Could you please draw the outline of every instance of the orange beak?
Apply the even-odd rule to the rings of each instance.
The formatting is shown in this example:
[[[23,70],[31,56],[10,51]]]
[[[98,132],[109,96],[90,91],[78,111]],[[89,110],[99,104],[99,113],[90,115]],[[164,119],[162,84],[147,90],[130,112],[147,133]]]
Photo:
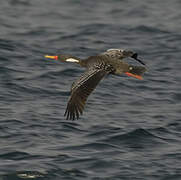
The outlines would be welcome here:
[[[132,77],[136,78],[140,80],[143,80],[142,76],[133,74],[128,72],[125,73],[125,74]]]
[[[45,58],[50,58],[51,59],[58,60],[58,56],[53,56],[45,55]]]

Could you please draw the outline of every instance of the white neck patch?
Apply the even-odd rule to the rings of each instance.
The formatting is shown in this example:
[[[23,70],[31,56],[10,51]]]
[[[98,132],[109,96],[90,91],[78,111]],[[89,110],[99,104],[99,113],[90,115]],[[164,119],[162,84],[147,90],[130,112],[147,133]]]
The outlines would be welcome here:
[[[69,58],[65,60],[67,61],[65,62],[77,62],[78,64],[79,60],[73,58]]]

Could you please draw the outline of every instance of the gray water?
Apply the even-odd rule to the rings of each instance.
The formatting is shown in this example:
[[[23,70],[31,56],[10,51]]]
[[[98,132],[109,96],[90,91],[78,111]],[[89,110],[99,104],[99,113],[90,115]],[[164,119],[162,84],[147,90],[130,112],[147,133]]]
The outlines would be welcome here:
[[[58,180],[62,179],[81,180],[112,180],[125,179],[134,180],[138,179],[148,180],[152,179],[171,180],[181,180],[181,116],[180,102],[181,98],[180,74],[181,60],[181,1],[177,0],[150,0],[146,1],[120,0],[90,1],[76,0],[43,0],[8,0],[1,2],[0,9],[0,141],[0,179],[7,180],[18,179],[39,179]],[[45,59],[43,55],[50,54],[55,55],[60,53],[69,54],[83,58],[101,53],[110,48],[123,48],[132,50],[138,53],[140,58],[147,64],[148,69],[142,81],[128,77],[109,76],[102,81],[88,100],[83,116],[77,121],[66,121],[63,115],[65,110],[72,82],[83,73],[83,69],[74,64],[54,61]],[[131,63],[135,62],[127,60]]]

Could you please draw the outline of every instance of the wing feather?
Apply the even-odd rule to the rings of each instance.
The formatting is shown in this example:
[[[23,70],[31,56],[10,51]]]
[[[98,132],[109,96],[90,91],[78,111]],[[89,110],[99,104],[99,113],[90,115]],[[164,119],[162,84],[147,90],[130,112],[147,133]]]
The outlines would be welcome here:
[[[77,80],[73,83],[71,90],[71,95],[68,102],[66,110],[64,116],[66,116],[66,119],[69,120],[74,120],[79,118],[80,114],[82,115],[86,101],[88,97],[91,93],[96,87],[97,85],[105,75],[109,73],[107,70],[99,68],[90,68]]]

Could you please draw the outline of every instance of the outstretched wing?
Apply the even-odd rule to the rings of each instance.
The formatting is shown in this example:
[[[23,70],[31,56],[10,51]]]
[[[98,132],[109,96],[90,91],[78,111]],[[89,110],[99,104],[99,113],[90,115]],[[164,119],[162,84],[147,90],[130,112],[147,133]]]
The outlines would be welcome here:
[[[66,110],[64,116],[66,116],[66,119],[69,120],[74,120],[79,118],[79,115],[83,113],[83,111],[86,101],[88,97],[91,93],[96,87],[97,85],[104,76],[110,72],[110,71],[107,70],[102,68],[89,68],[91,69],[87,69],[87,70],[78,80],[73,83],[71,91],[71,95],[68,102]]]

